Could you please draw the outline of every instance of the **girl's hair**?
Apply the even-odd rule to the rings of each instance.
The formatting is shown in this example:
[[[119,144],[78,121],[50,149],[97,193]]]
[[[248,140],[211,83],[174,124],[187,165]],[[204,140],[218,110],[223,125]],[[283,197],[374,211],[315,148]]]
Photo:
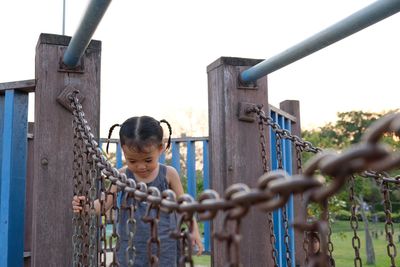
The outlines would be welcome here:
[[[109,142],[114,128],[118,126],[121,127],[119,133],[121,146],[126,145],[130,148],[138,149],[138,151],[142,151],[150,145],[161,145],[163,141],[163,129],[160,123],[164,123],[167,125],[169,132],[168,142],[166,148],[167,150],[170,146],[171,142],[172,129],[170,124],[164,119],[159,121],[149,116],[142,116],[140,117],[133,117],[128,119],[122,124],[115,124],[109,129],[109,133],[107,143],[106,152],[108,153]]]
[[[308,234],[308,238],[310,242],[312,239],[315,239],[319,241],[320,243],[320,238],[318,233],[316,232],[309,232]]]

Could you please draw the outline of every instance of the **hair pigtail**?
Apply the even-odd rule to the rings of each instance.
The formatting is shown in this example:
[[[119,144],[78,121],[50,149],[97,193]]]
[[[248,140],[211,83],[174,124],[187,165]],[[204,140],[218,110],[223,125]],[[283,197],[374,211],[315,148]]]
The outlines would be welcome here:
[[[114,129],[114,128],[118,126],[118,127],[122,126],[119,124],[115,124],[111,126],[109,130],[108,138],[107,138],[106,153],[108,154],[109,145],[111,136]]]
[[[168,142],[166,148],[167,151],[170,148],[171,142],[172,128],[169,122],[164,119],[163,119],[159,121],[161,122],[159,123],[165,123],[167,125],[169,132]]]

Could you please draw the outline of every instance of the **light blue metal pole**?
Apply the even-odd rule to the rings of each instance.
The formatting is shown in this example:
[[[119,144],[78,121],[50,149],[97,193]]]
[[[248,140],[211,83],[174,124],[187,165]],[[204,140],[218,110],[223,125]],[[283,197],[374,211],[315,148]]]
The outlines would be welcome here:
[[[240,80],[244,83],[254,82],[260,78],[296,61],[330,45],[355,33],[392,15],[400,11],[400,0],[379,0],[353,14],[320,32],[299,43],[271,58],[263,61],[256,65],[244,71],[240,75]]]
[[[79,26],[76,32],[72,38],[69,44],[63,58],[63,63],[68,67],[72,68],[77,66],[81,57],[89,44],[92,37],[96,29],[100,22],[108,7],[112,0],[91,0]]]

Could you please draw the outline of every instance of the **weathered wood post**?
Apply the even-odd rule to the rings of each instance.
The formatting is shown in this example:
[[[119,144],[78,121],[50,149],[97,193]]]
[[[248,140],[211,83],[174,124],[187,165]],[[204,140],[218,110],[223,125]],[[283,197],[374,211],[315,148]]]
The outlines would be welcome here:
[[[291,133],[296,136],[301,137],[300,109],[300,105],[299,101],[295,100],[286,100],[280,103],[280,109],[288,113],[296,118],[296,121],[292,122],[291,129]],[[303,241],[304,239],[302,234],[298,232],[294,232],[295,240],[295,266],[301,266],[304,264],[305,256],[305,252],[303,248]],[[295,212],[295,220],[304,221],[304,214],[301,212],[304,208],[304,204],[300,195],[295,195],[293,201],[293,208]],[[298,174],[298,169],[296,160],[293,160],[292,165],[292,174]],[[297,159],[296,150],[292,149],[292,158]]]
[[[260,62],[261,60],[222,57],[208,66],[209,129],[210,147],[210,171],[211,187],[223,196],[224,190],[231,184],[242,182],[254,188],[258,179],[263,173],[260,149],[260,140],[257,120],[251,122],[251,118],[246,118],[245,114],[241,114],[241,121],[238,116],[239,103],[246,102],[263,105],[265,110],[268,110],[267,77],[258,80],[256,86],[243,86],[238,83],[238,76],[241,71]],[[250,213],[244,218],[241,228],[242,239],[240,245],[242,266],[273,266],[271,255],[272,249],[269,242],[269,232],[266,214],[252,208]],[[213,240],[212,246],[213,266],[223,266],[226,262],[224,246]],[[212,225],[213,232],[221,231],[223,226],[221,216],[217,216]],[[269,153],[269,145],[267,141],[268,148]]]
[[[77,97],[82,100],[86,118],[92,127],[92,131],[97,138],[99,133],[100,101],[100,66],[101,42],[92,40],[81,60],[79,66],[73,70],[67,70],[62,67],[61,60],[71,38],[64,36],[41,34],[36,49],[36,79],[35,104],[33,192],[32,235],[32,266],[72,266],[72,209],[71,205],[73,188],[73,173],[72,169],[73,159],[73,134],[72,113],[59,103],[57,99],[62,93],[66,93],[66,87],[79,89],[80,93]]]

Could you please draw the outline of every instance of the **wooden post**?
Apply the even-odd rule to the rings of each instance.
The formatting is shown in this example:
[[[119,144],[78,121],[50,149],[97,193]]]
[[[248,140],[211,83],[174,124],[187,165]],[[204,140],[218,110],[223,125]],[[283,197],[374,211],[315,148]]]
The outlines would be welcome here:
[[[296,118],[296,122],[292,122],[291,129],[291,134],[301,137],[300,111],[300,106],[299,101],[295,100],[286,100],[280,103],[280,109],[290,114]],[[304,264],[305,256],[305,252],[303,248],[303,240],[304,238],[302,233],[296,232],[294,233],[295,241],[295,264],[301,266]],[[304,204],[302,200],[300,195],[295,195],[293,199],[294,208],[293,206],[294,214],[294,220],[303,220],[304,214],[300,211],[304,210]],[[296,151],[293,147],[292,152],[292,158],[294,159],[292,163],[292,174],[298,174],[297,163],[295,159],[297,158]]]
[[[264,105],[264,110],[268,111],[267,77],[258,80],[256,87],[252,86],[246,87],[238,84],[239,72],[262,61],[260,60],[222,57],[208,66],[209,129],[210,145],[210,175],[211,187],[223,196],[224,190],[232,184],[241,182],[255,188],[258,179],[263,173],[260,141],[257,120],[251,122],[252,118],[248,118],[243,114],[239,114],[243,120],[239,120],[238,111],[240,102],[245,102]],[[240,258],[243,266],[272,266],[272,249],[269,242],[269,234],[267,218],[266,214],[252,207],[248,215],[244,218],[241,227],[242,239],[240,243]],[[227,262],[224,245],[214,239],[212,245],[213,266],[222,266]],[[223,226],[220,213],[212,223],[212,232],[220,232]],[[267,140],[267,150],[269,154],[269,145]],[[267,139],[269,140],[268,131],[266,131]]]
[[[80,67],[72,71],[67,71],[60,68],[60,63],[66,48],[70,41],[70,37],[46,34],[41,34],[36,49],[36,62],[35,67],[36,77],[34,147],[33,204],[32,221],[32,266],[72,266],[72,209],[71,205],[73,188],[73,134],[72,113],[57,102],[57,98],[67,86],[73,87],[81,91],[77,98],[84,99],[83,106],[85,117],[92,129],[93,134],[98,138],[99,132],[100,100],[100,64],[101,42],[92,40],[81,60]]]

